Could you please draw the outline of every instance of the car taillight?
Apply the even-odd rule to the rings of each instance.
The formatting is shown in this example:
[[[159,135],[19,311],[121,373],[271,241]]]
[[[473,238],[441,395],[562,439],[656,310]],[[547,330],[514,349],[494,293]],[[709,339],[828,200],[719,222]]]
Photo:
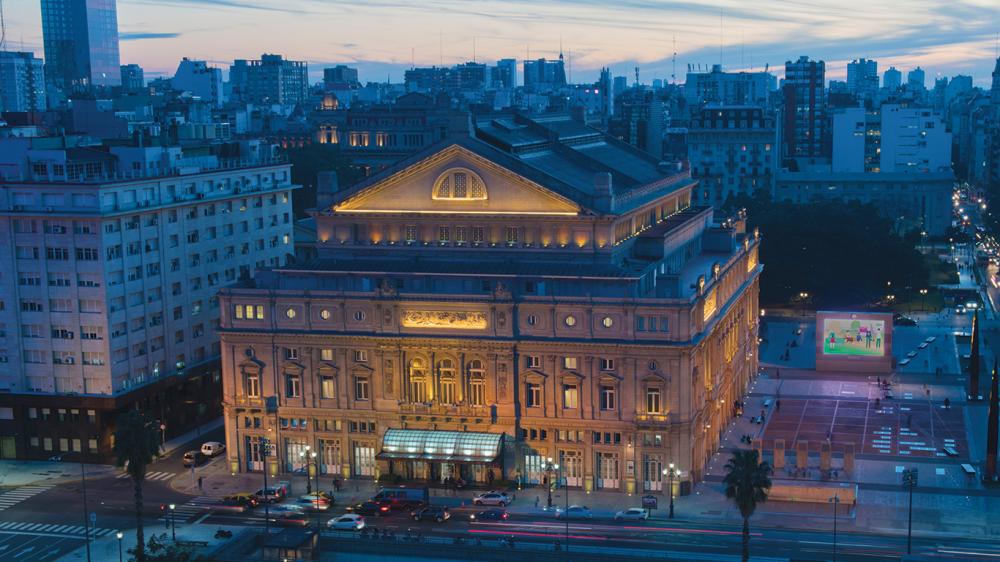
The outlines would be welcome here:
[[[380,509],[381,511],[385,512],[389,510],[388,506],[381,506]]]
[[[505,513],[501,516],[505,519],[507,519],[509,515],[510,514]]]

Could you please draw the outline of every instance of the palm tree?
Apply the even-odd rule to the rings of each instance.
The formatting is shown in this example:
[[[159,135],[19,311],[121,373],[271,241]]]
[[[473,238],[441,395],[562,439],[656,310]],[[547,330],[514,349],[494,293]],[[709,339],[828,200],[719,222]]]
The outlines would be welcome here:
[[[765,502],[772,484],[771,480],[772,468],[766,461],[760,461],[756,450],[743,450],[735,452],[725,466],[727,472],[724,480],[726,497],[732,500],[739,509],[743,520],[742,543],[742,561],[749,561],[749,542],[750,538],[749,519],[754,512],[758,504]]]
[[[142,519],[143,505],[142,487],[147,467],[159,453],[160,445],[157,426],[154,421],[139,410],[131,410],[118,417],[114,448],[117,466],[124,467],[127,473],[131,476],[134,487],[134,497],[136,521],[136,539],[135,558],[136,562],[145,562],[144,528]]]

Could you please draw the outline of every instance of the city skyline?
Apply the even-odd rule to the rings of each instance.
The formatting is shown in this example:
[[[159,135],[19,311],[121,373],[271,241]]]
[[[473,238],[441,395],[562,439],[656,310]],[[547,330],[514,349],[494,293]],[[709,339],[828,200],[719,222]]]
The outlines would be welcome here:
[[[405,68],[515,57],[519,59],[558,56],[561,47],[567,57],[574,82],[594,81],[604,65],[632,80],[635,65],[640,67],[640,81],[670,80],[676,38],[676,81],[681,83],[689,64],[707,66],[721,63],[726,70],[763,69],[766,63],[780,77],[784,62],[802,55],[827,62],[827,79],[845,80],[847,61],[862,57],[878,60],[880,74],[891,65],[904,71],[919,65],[927,71],[929,88],[937,76],[971,75],[978,86],[988,86],[997,48],[996,31],[990,25],[1000,17],[1000,7],[976,0],[968,0],[944,7],[925,1],[899,2],[889,6],[870,6],[853,0],[829,7],[780,0],[751,10],[729,1],[709,5],[633,0],[622,11],[591,0],[582,3],[559,0],[539,6],[517,1],[477,4],[474,10],[456,0],[439,0],[419,9],[390,0],[367,2],[362,6],[304,0],[290,1],[279,8],[252,1],[209,2],[204,0],[124,0],[118,3],[122,64],[138,63],[149,77],[172,75],[181,56],[203,59],[226,70],[233,58],[255,58],[266,51],[309,62],[311,83],[320,80],[323,67],[339,63],[359,66],[362,81],[401,81]],[[42,54],[41,21],[38,3],[7,4],[7,50],[24,48]],[[254,32],[264,20],[276,31],[263,36]],[[344,16],[352,19],[351,26],[338,25]]]

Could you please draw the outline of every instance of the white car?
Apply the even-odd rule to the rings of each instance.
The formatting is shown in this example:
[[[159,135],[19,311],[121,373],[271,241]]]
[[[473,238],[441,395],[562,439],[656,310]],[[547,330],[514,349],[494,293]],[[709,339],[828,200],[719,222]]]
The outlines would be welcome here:
[[[328,521],[327,525],[330,529],[341,530],[362,530],[365,526],[365,520],[363,516],[355,514],[345,514]]]
[[[593,515],[590,509],[586,506],[572,505],[565,511],[558,509],[555,514],[555,518],[566,519],[592,519]]]
[[[473,500],[473,504],[478,506],[485,505],[494,505],[504,507],[508,505],[511,501],[511,498],[505,493],[501,492],[491,491],[476,496]]]
[[[617,521],[633,521],[646,520],[648,517],[648,511],[643,508],[630,508],[616,513],[614,519]]]

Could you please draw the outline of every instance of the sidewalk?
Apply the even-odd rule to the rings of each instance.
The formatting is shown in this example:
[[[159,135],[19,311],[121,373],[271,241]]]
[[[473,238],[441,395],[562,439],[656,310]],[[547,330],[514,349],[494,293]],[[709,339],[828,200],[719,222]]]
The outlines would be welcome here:
[[[235,540],[243,533],[252,532],[253,528],[241,526],[228,526],[189,524],[177,523],[175,530],[178,542],[192,541],[208,543],[206,547],[198,547],[197,553],[211,557],[216,552],[220,550],[225,544]],[[134,527],[123,531],[122,539],[118,540],[115,533],[91,540],[90,547],[91,561],[108,561],[117,560],[121,551],[123,561],[133,558],[128,551],[136,546],[136,536]],[[148,545],[149,537],[165,535],[168,545],[172,540],[171,531],[158,521],[149,521],[144,527],[145,540]],[[86,545],[59,558],[60,562],[87,561]],[[229,539],[215,539],[214,534],[221,528],[233,532],[233,537]]]
[[[2,460],[0,464],[0,487],[16,487],[34,484],[39,485],[54,485],[69,481],[81,479],[81,472],[80,463],[64,461],[37,461],[15,460]],[[114,467],[107,465],[85,464],[85,471],[87,478],[105,475],[115,471]]]

